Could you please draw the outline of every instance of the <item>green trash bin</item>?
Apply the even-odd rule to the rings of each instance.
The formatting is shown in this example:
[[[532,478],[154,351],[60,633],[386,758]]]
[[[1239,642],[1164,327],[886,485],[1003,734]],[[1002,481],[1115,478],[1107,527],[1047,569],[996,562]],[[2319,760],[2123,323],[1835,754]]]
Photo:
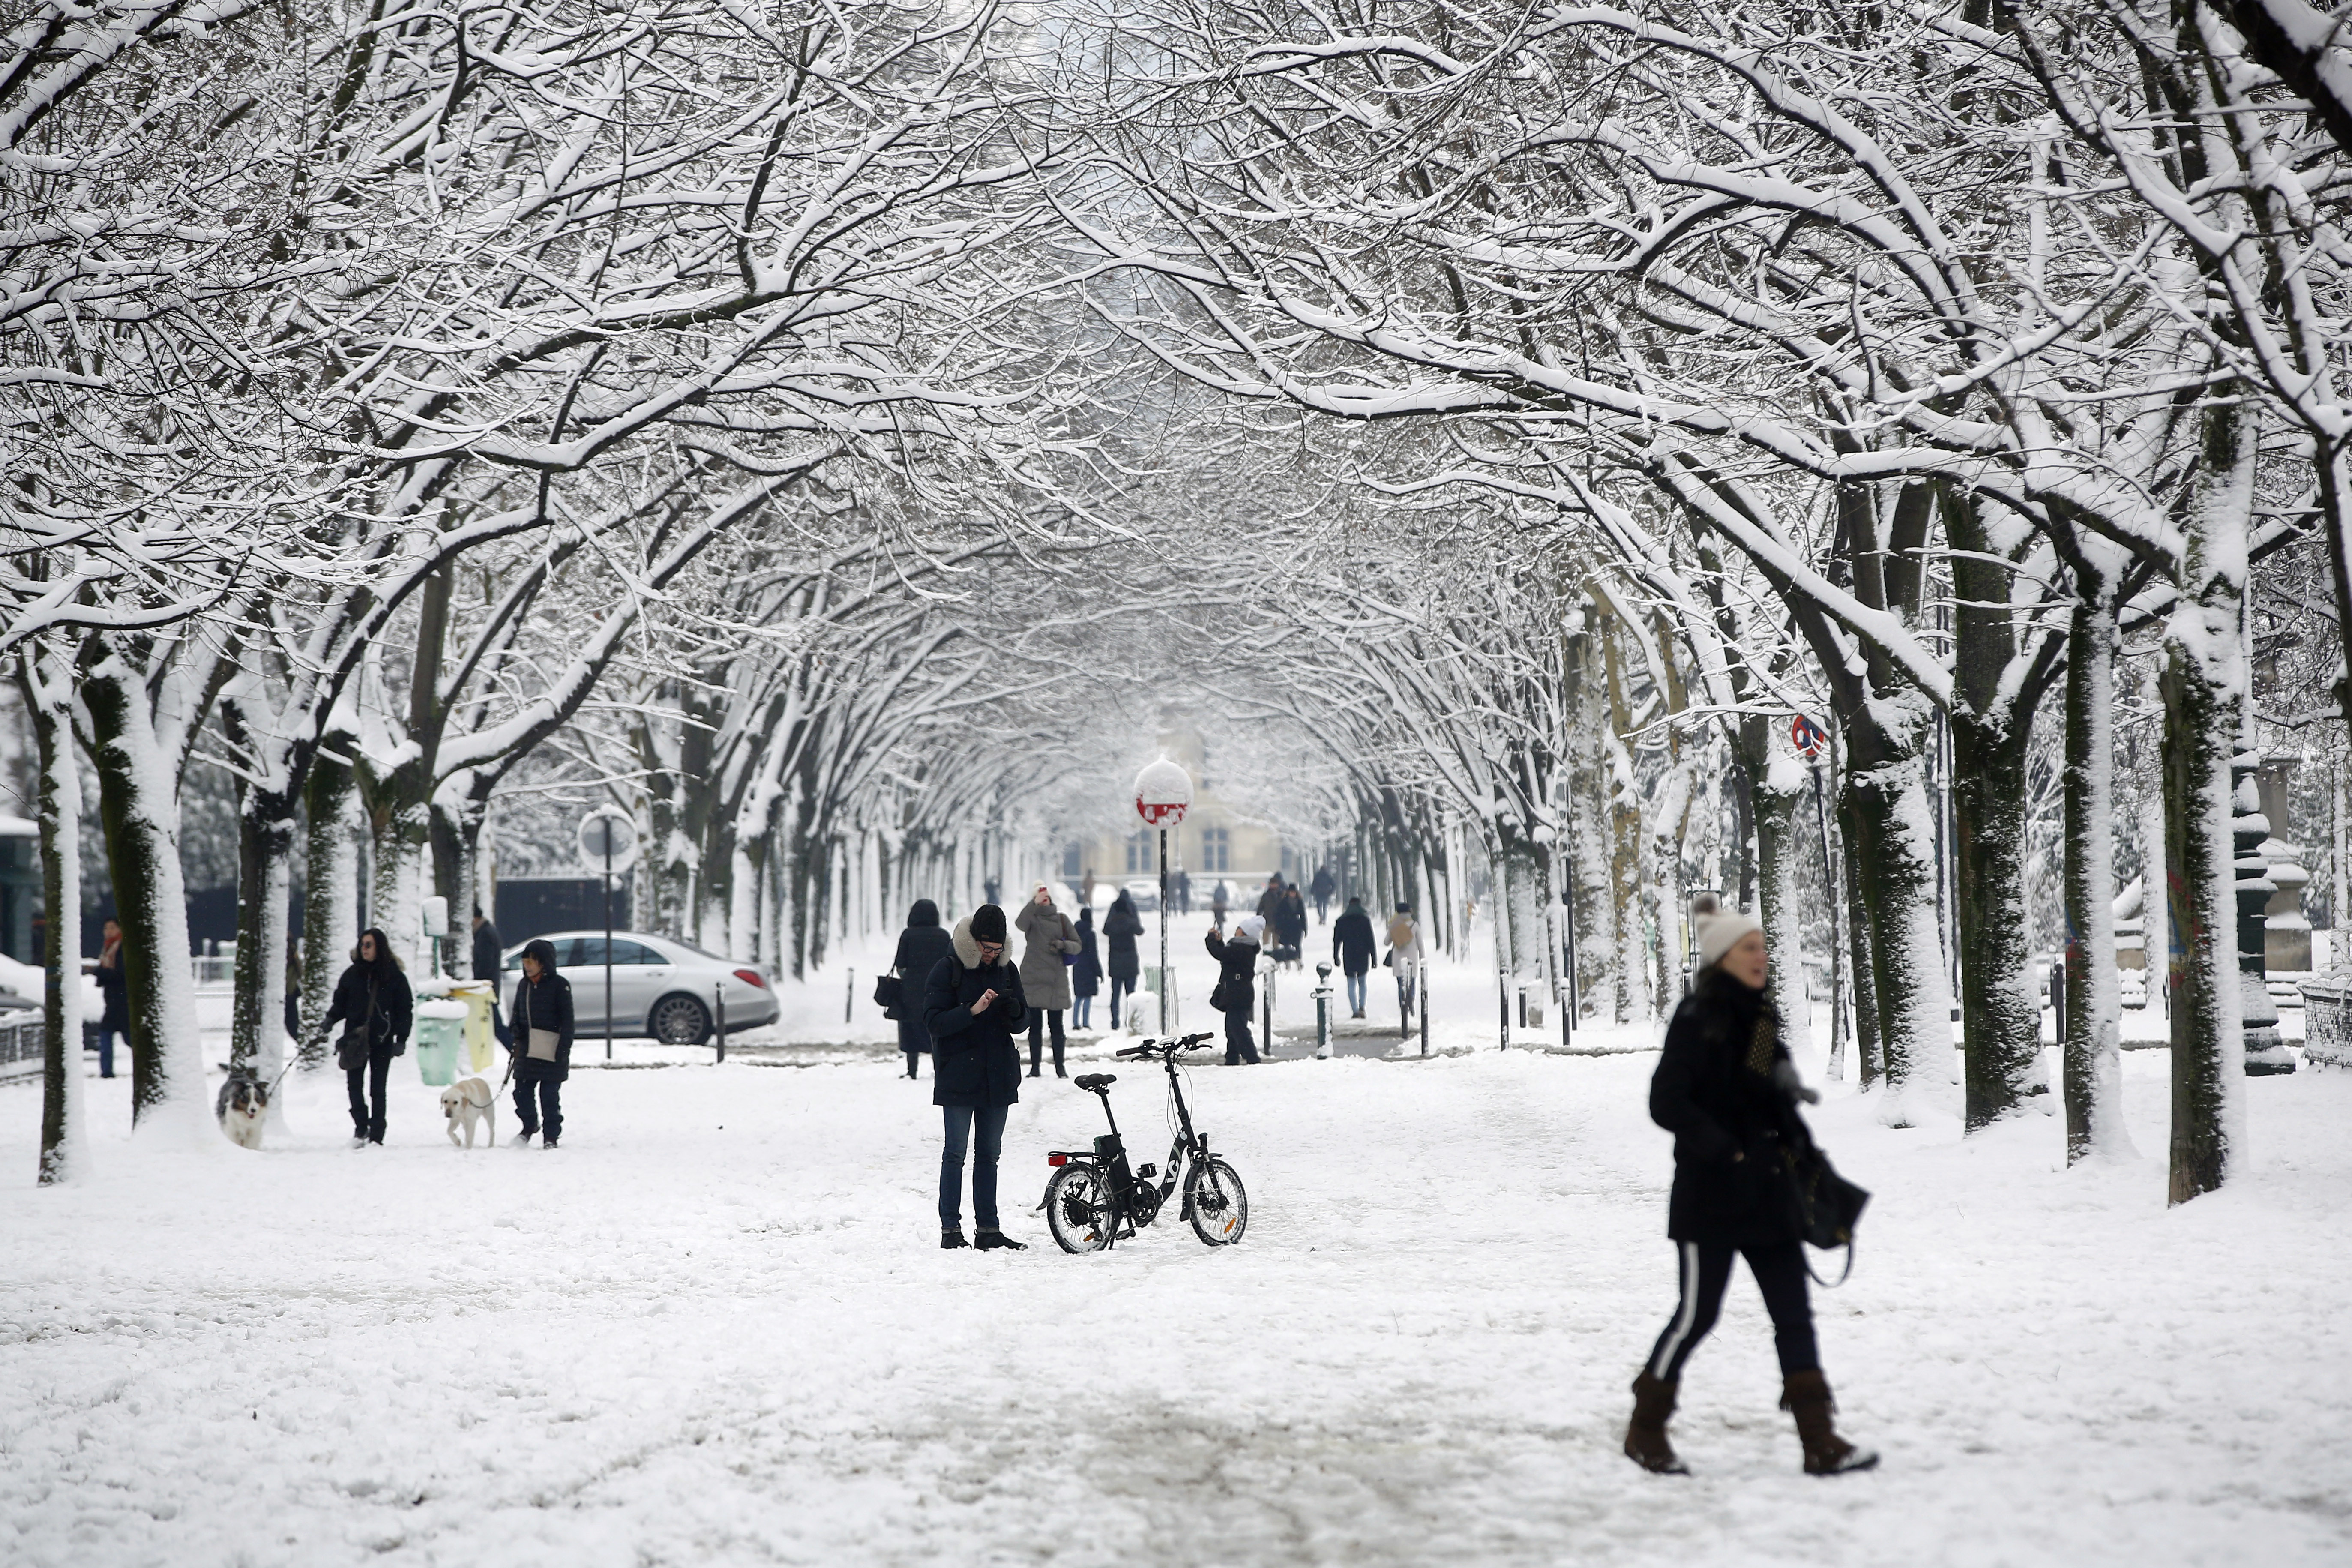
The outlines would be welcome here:
[[[427,1086],[445,1087],[454,1082],[468,1009],[464,1002],[437,999],[415,1003],[413,1039],[421,1077]]]

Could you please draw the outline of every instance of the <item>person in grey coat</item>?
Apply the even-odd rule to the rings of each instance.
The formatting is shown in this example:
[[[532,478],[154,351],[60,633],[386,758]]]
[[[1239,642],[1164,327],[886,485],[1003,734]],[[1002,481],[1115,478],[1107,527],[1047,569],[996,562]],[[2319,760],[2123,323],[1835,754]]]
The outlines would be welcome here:
[[[907,1060],[906,1079],[916,1079],[920,1058],[930,1051],[932,1043],[925,1019],[923,998],[932,969],[953,952],[952,939],[942,926],[936,904],[927,898],[913,902],[894,956],[893,967],[901,978],[901,999],[894,1016],[898,1028],[899,1047]]]
[[[1013,923],[1026,940],[1019,969],[1028,1012],[1030,1077],[1040,1077],[1043,1037],[1049,1025],[1055,1076],[1066,1078],[1064,1015],[1073,1000],[1066,960],[1079,953],[1082,945],[1071,921],[1055,908],[1049,885],[1039,881]]]

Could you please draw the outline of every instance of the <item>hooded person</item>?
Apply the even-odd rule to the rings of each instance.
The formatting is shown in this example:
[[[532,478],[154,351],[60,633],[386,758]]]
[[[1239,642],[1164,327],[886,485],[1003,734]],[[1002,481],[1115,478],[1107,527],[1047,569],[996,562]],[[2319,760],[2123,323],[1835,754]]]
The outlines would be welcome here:
[[[1205,936],[1206,951],[1220,963],[1220,974],[1211,1003],[1225,1015],[1226,1065],[1256,1065],[1260,1059],[1249,1026],[1255,1000],[1255,965],[1260,955],[1265,921],[1254,913],[1238,921],[1230,940],[1212,929]]]
[[[1022,1069],[1013,1033],[1026,1023],[1028,1010],[1019,969],[1006,959],[1007,921],[1001,907],[985,903],[952,930],[950,956],[933,969],[924,989],[924,1016],[934,1055],[934,1104],[941,1108],[944,1137],[940,1172],[939,1207],[942,1247],[1024,1248],[1001,1231],[997,1204],[997,1167],[1007,1113],[1017,1100]],[[971,1194],[977,1236],[968,1244],[962,1230],[961,1206],[963,1169],[968,1150],[972,1157]]]
[[[1101,958],[1091,907],[1082,906],[1076,923],[1079,950],[1075,963],[1069,968],[1073,997],[1071,1020],[1073,1028],[1089,1029],[1091,1003],[1101,988],[1103,974]]]
[[[1332,926],[1334,961],[1343,973],[1351,1018],[1361,1019],[1366,1016],[1368,973],[1377,950],[1374,930],[1360,896],[1349,897],[1345,910]]]
[[[1115,1031],[1120,1027],[1122,996],[1132,996],[1140,973],[1137,942],[1144,929],[1130,895],[1122,888],[1108,911],[1102,929],[1108,950],[1106,971],[1110,983],[1110,1027]]]
[[[385,1133],[387,1079],[391,1059],[404,1052],[413,1022],[413,997],[410,985],[384,932],[371,927],[361,934],[351,963],[337,982],[331,1005],[320,1026],[320,1035],[331,1035],[339,1022],[344,1026],[336,1046],[338,1063],[346,1072],[349,1106],[353,1124],[352,1148],[381,1146]]]
[[[1024,946],[1019,967],[1024,994],[1029,1008],[1029,1077],[1041,1077],[1042,1036],[1049,1026],[1055,1075],[1066,1079],[1064,1016],[1073,998],[1067,965],[1082,949],[1075,926],[1055,906],[1049,885],[1042,881],[1034,884],[1031,899],[1024,904],[1013,924],[1024,935]]]
[[[925,994],[932,970],[953,954],[953,945],[948,931],[942,927],[936,904],[929,899],[918,899],[911,906],[894,956],[893,966],[901,978],[900,1002],[892,1015],[897,1024],[899,1047],[907,1060],[906,1079],[916,1079],[920,1058],[931,1050],[931,1041],[925,1020]]]
[[[1699,969],[1670,1023],[1650,1090],[1651,1119],[1674,1135],[1675,1176],[1669,1197],[1667,1233],[1678,1253],[1679,1302],[1633,1384],[1634,1406],[1623,1443],[1626,1455],[1654,1473],[1684,1473],[1665,1432],[1687,1359],[1717,1321],[1735,1257],[1744,1257],[1768,1308],[1785,1386],[1781,1403],[1795,1419],[1808,1474],[1827,1475],[1871,1468],[1878,1456],[1843,1440],[1834,1430],[1832,1396],[1820,1366],[1794,1184],[1782,1156],[1784,1146],[1806,1136],[1793,1102],[1814,1097],[1799,1081],[1765,984],[1769,962],[1761,926],[1749,915],[1727,910],[1697,920]]]
[[[522,1132],[511,1146],[524,1147],[535,1133],[541,1134],[543,1149],[557,1148],[563,1126],[560,1089],[567,1078],[574,1032],[573,1001],[569,981],[557,971],[555,949],[545,938],[526,942],[509,1014],[515,1103]]]

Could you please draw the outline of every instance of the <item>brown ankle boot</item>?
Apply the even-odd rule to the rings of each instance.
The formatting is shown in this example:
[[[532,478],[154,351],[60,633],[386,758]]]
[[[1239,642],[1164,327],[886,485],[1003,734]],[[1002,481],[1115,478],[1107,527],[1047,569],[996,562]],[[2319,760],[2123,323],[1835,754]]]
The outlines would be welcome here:
[[[1671,1447],[1665,1426],[1675,1407],[1679,1383],[1657,1380],[1646,1366],[1632,1385],[1635,1398],[1633,1411],[1626,1430],[1622,1450],[1631,1458],[1653,1473],[1680,1475],[1689,1473]]]
[[[1841,1438],[1833,1429],[1833,1399],[1822,1372],[1815,1370],[1787,1375],[1780,1406],[1791,1412],[1803,1448],[1805,1473],[1824,1476],[1872,1468],[1880,1458],[1874,1451],[1857,1447]]]

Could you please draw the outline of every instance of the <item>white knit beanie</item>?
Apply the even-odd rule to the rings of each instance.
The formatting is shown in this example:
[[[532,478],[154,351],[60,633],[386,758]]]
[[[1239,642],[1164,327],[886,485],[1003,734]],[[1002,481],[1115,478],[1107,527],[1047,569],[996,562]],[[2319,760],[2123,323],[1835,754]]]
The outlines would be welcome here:
[[[1701,915],[1696,921],[1700,968],[1713,967],[1748,933],[1763,931],[1760,924],[1755,918],[1742,911],[1728,910],[1711,915]]]
[[[1260,942],[1266,922],[1262,917],[1253,914],[1243,918],[1235,923],[1237,935],[1254,944]]]

